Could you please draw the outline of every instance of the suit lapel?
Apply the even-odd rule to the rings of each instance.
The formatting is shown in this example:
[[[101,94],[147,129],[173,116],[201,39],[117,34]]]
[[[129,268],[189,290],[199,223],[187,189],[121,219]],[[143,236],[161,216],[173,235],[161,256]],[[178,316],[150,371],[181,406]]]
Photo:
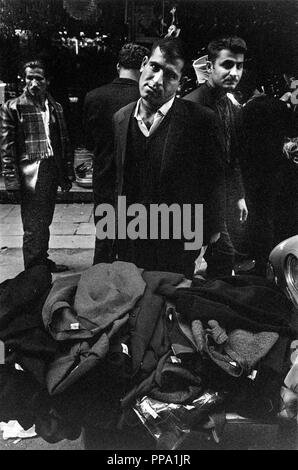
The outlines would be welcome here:
[[[122,110],[120,112],[118,116],[118,121],[117,121],[119,136],[119,141],[121,152],[121,165],[124,165],[127,143],[127,136],[130,118],[133,110],[135,106],[135,103],[132,103],[126,107]]]

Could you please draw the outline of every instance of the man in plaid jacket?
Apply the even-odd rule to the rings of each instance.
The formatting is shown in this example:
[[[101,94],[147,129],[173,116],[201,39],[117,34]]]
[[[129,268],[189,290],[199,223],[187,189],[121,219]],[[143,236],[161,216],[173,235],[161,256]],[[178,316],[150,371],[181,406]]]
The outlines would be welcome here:
[[[25,87],[23,94],[17,98],[7,101],[0,110],[0,139],[2,168],[7,192],[18,191],[20,196],[21,214],[24,232],[23,239],[23,249],[24,265],[26,269],[38,264],[47,264],[52,272],[59,272],[67,270],[66,266],[56,264],[48,258],[49,230],[53,217],[57,190],[59,185],[63,191],[69,191],[72,185],[71,181],[73,173],[73,155],[68,138],[62,107],[47,92],[48,83],[45,66],[42,62],[35,60],[26,63],[23,68]]]

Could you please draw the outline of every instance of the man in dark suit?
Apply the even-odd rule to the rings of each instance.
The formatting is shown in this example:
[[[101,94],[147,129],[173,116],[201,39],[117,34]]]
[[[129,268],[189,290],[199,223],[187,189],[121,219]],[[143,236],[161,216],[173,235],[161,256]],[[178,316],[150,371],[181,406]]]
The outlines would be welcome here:
[[[251,91],[249,98],[243,109],[244,128],[247,145],[247,152],[243,172],[248,199],[249,208],[251,216],[249,221],[248,230],[252,254],[256,261],[255,273],[265,277],[268,258],[271,251],[278,243],[298,233],[298,172],[294,162],[282,154],[286,137],[295,137],[298,133],[298,115],[291,101],[291,93],[287,92],[280,99],[260,92],[257,88],[256,80],[252,76],[247,92]]]
[[[116,196],[126,196],[127,204],[140,203],[149,209],[154,204],[176,204],[182,208],[184,204],[190,204],[192,208],[197,204],[204,204],[204,244],[216,241],[222,228],[224,213],[224,178],[220,155],[221,149],[218,139],[214,113],[193,103],[180,100],[175,97],[182,74],[184,59],[181,44],[178,39],[166,38],[157,41],[153,46],[150,56],[143,60],[139,87],[141,96],[137,103],[131,103],[117,112],[114,117],[115,143],[115,161],[117,177],[116,188]],[[159,239],[116,240],[118,259],[133,262],[140,267],[149,270],[164,270],[183,273],[191,278],[194,271],[194,262],[200,250],[185,250],[185,232],[180,239],[162,239],[159,234]],[[103,178],[102,184],[107,184],[108,180]]]
[[[149,52],[145,47],[135,44],[130,43],[124,45],[120,51],[118,59],[117,68],[119,76],[110,83],[102,86],[91,91],[86,95],[84,106],[84,123],[86,147],[94,154],[93,165],[93,183],[94,211],[98,204],[109,201],[111,196],[109,189],[107,194],[104,193],[100,183],[101,173],[105,172],[106,166],[110,164],[113,148],[113,139],[112,118],[114,113],[127,104],[138,99],[139,95],[138,81],[140,76],[140,69],[144,56]],[[107,255],[106,244],[96,238],[94,258],[94,264],[101,262],[108,261]],[[95,215],[95,225],[97,221],[97,217]]]
[[[248,213],[245,200],[245,195],[240,166],[241,155],[243,146],[242,140],[241,107],[232,101],[228,94],[236,88],[242,76],[243,71],[244,57],[247,49],[244,40],[238,37],[228,37],[211,41],[208,45],[208,54],[207,69],[209,73],[208,80],[183,98],[199,104],[214,111],[219,118],[225,170],[227,207],[231,207],[231,202],[235,203],[240,222],[246,221]],[[219,240],[213,248],[208,250],[205,257],[208,265],[207,273],[211,278],[225,275],[231,275],[234,265],[235,251],[226,223]]]

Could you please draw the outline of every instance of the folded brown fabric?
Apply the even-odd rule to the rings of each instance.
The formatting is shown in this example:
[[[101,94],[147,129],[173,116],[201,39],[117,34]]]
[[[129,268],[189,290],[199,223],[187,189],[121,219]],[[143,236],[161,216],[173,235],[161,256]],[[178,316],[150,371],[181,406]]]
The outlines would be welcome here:
[[[119,261],[112,263],[101,263],[89,268],[80,275],[69,276],[56,280],[44,304],[42,314],[45,327],[56,340],[78,340],[91,338],[111,327],[116,320],[121,318],[132,309],[144,293],[146,284],[142,277],[142,271],[133,264]]]

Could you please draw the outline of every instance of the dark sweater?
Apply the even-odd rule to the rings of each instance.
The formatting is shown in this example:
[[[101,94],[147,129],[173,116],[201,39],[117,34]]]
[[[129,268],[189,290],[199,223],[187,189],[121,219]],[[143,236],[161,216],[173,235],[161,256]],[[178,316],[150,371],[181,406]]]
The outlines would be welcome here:
[[[170,110],[155,131],[148,137],[144,136],[139,128],[137,120],[131,115],[129,126],[125,167],[123,193],[127,198],[127,204],[131,204],[135,203],[142,204],[148,209],[147,227],[150,228],[150,204],[161,202],[160,179],[160,174],[161,164],[168,133],[171,112]],[[165,271],[173,256],[167,256],[171,241],[152,240],[150,239],[142,240],[138,239],[136,240],[126,240],[125,242],[119,241],[119,257],[124,260],[132,262],[138,266],[148,270],[160,269]],[[176,271],[175,266],[172,266],[172,270]]]
[[[170,111],[150,137],[145,137],[139,128],[137,120],[132,115],[129,123],[128,145],[126,157],[125,176],[123,195],[126,195],[130,203],[137,202],[143,204],[158,203],[160,199],[159,183],[159,179],[161,163],[169,127]]]

